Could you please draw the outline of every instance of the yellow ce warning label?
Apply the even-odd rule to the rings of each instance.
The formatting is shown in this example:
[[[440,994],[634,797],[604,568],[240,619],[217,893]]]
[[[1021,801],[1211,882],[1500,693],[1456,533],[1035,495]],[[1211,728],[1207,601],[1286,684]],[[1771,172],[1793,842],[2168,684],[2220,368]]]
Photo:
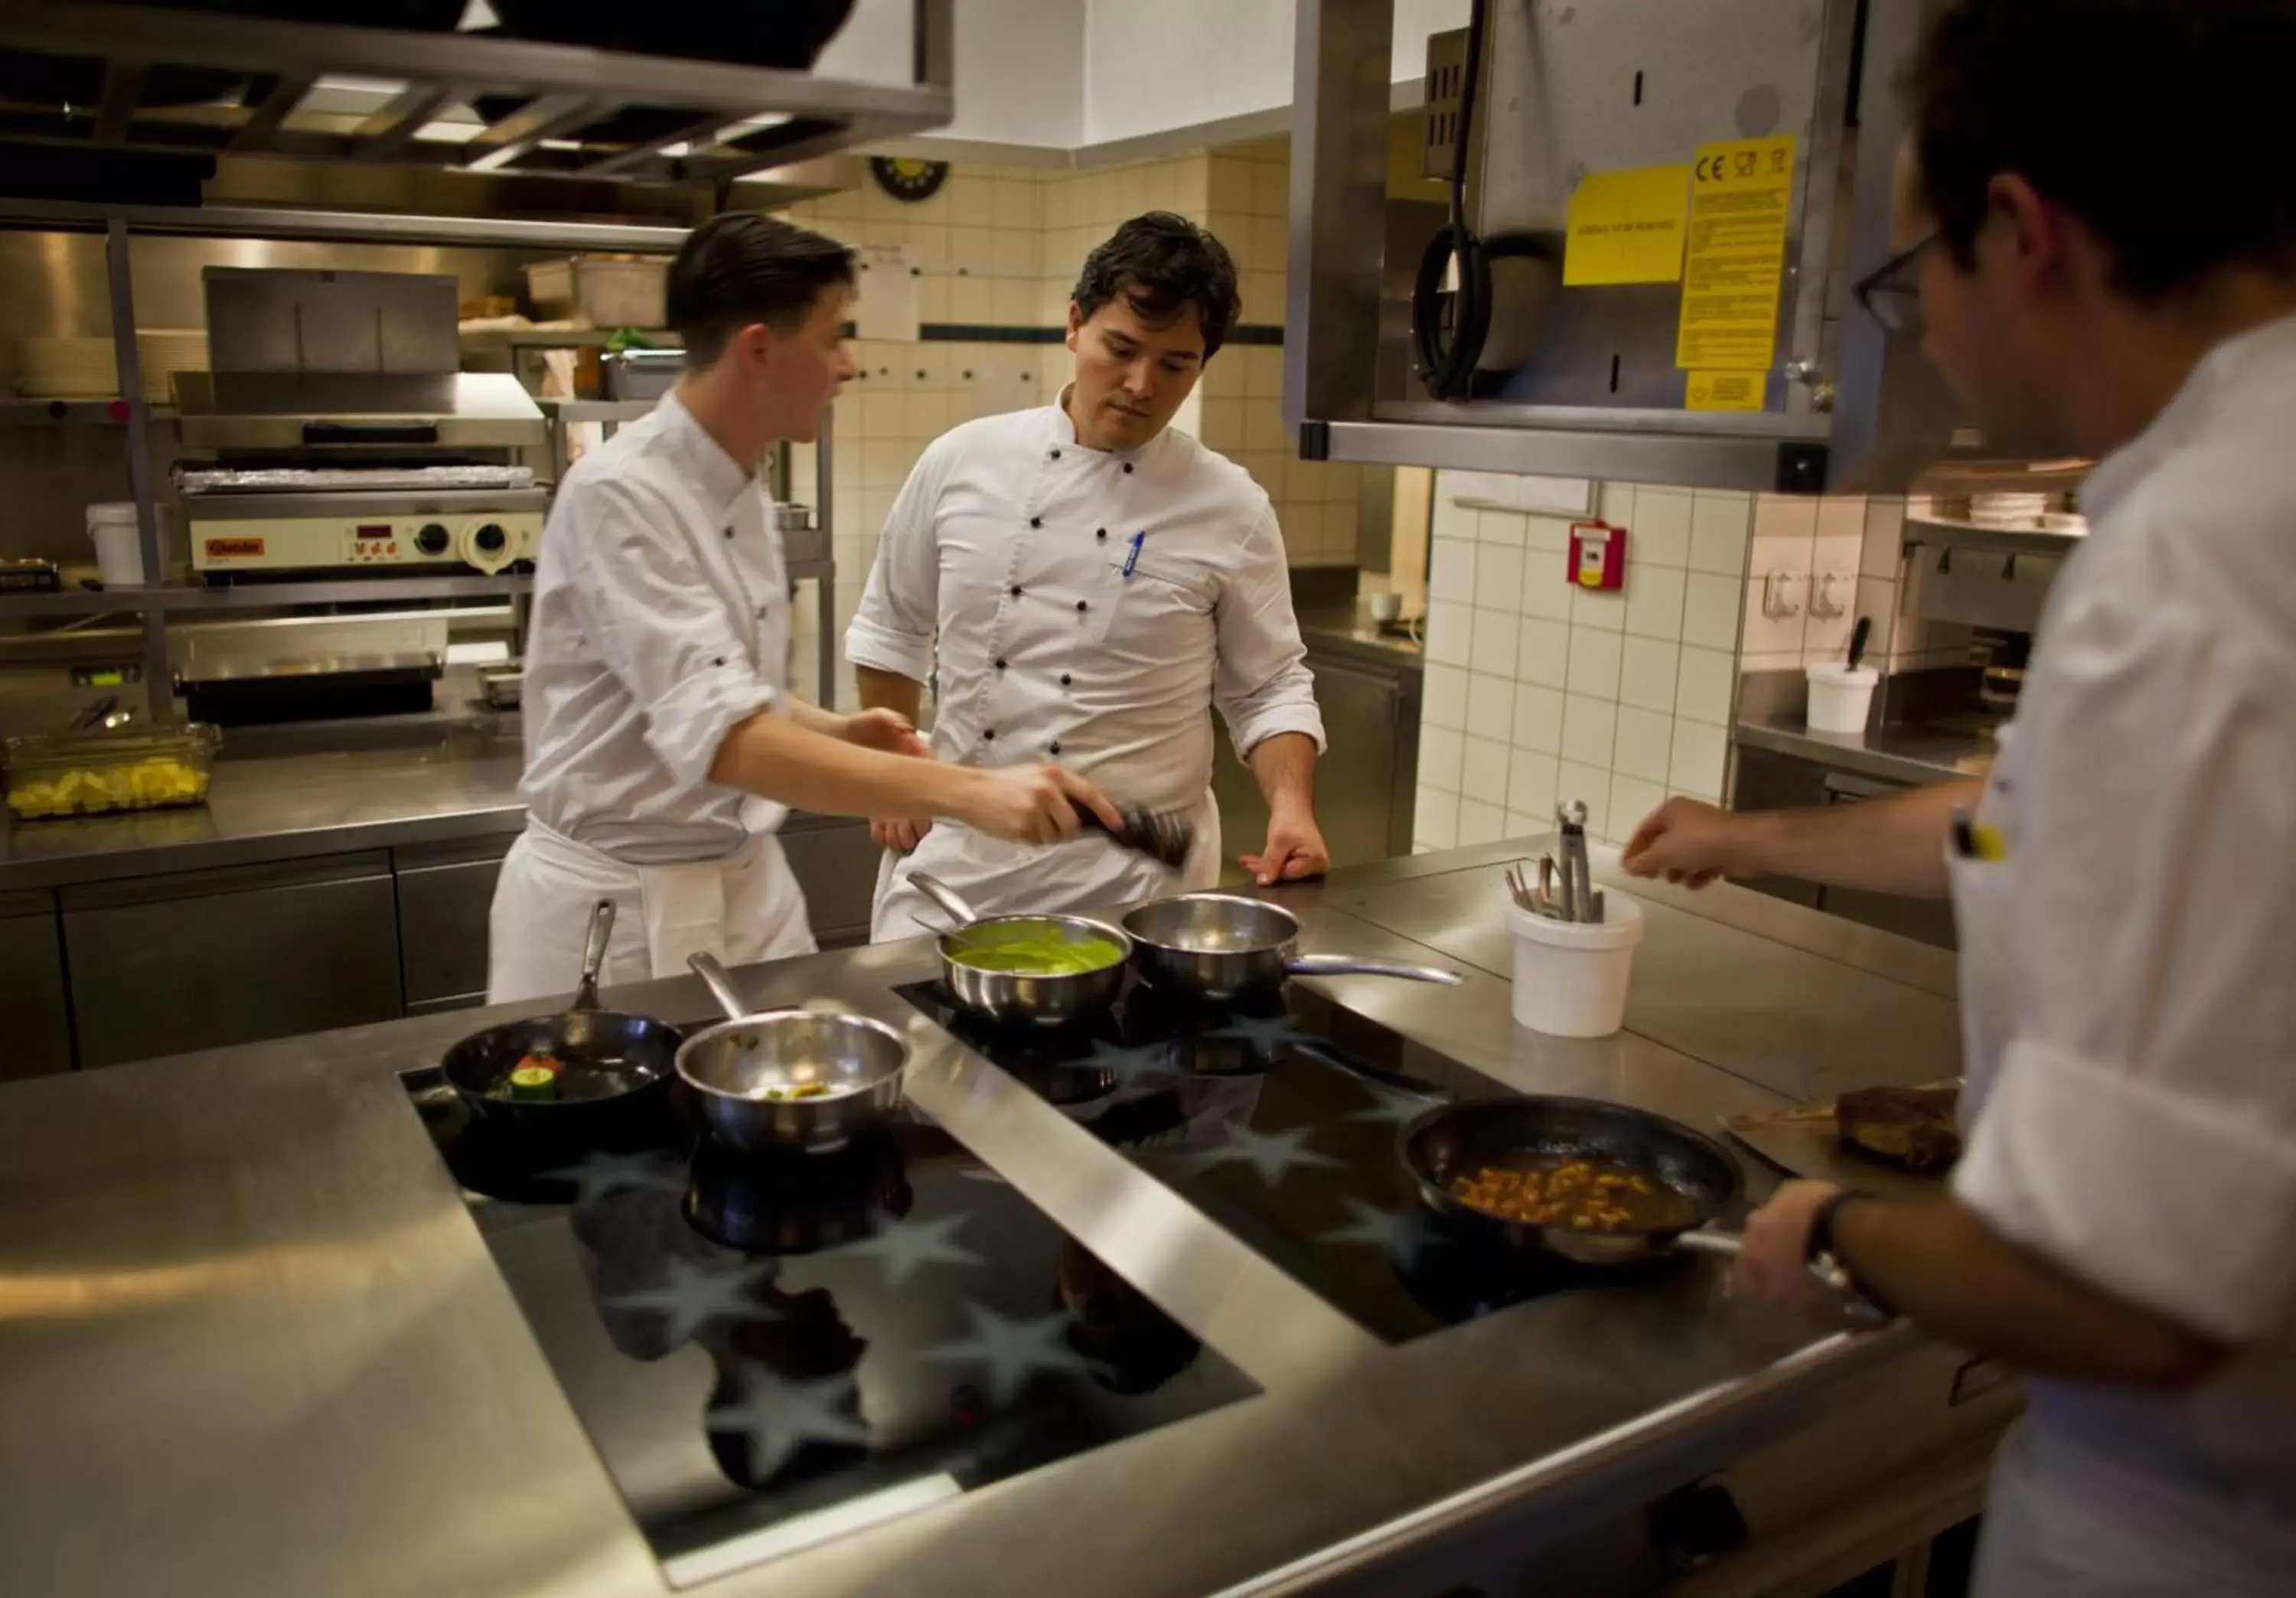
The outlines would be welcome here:
[[[1759,371],[1772,364],[1797,143],[1792,135],[1716,143],[1699,146],[1692,169],[1683,291],[1676,359],[1677,367],[1702,370]]]

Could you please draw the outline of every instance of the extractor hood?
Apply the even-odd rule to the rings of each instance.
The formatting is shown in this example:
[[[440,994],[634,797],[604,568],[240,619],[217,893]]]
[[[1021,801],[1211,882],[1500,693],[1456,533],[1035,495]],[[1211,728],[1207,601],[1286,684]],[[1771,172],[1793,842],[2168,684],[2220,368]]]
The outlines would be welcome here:
[[[1394,0],[1301,0],[1298,28],[1284,402],[1304,457],[1798,492],[1901,487],[1940,456],[1981,450],[1913,347],[1843,307],[1847,284],[1886,258],[1888,176],[1901,127],[1894,84],[1923,23],[1924,0],[1474,0],[1480,25],[1472,73],[1464,33],[1429,40],[1426,176],[1449,177],[1464,98],[1474,99],[1462,158],[1465,219],[1490,258],[1481,362],[1447,361],[1463,301],[1437,250],[1413,314],[1393,301],[1413,283],[1414,262],[1397,263],[1387,191],[1386,106],[1366,86],[1386,82]]]

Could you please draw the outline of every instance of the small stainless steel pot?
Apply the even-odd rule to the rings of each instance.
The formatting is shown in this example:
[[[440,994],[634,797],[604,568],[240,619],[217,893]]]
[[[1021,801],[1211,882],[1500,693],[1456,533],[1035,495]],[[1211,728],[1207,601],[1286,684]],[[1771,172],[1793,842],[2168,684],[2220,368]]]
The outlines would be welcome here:
[[[999,1026],[1059,1028],[1090,1020],[1107,1012],[1120,994],[1127,961],[1133,955],[1134,940],[1115,926],[1083,916],[1026,914],[980,917],[962,897],[930,873],[914,871],[907,879],[956,922],[937,943],[944,981],[964,1010]],[[964,962],[965,935],[999,928],[1050,932],[1063,942],[1104,941],[1122,951],[1106,965],[1078,972],[1036,975],[990,970]]]
[[[730,1019],[689,1036],[674,1057],[676,1074],[692,1088],[711,1135],[750,1152],[839,1148],[858,1133],[882,1124],[901,1102],[907,1045],[894,1028],[857,1014],[791,1009],[749,1012],[716,958],[701,953],[690,960]],[[816,1085],[827,1090],[804,1097],[770,1096]]]
[[[1300,929],[1297,919],[1279,906],[1239,896],[1207,892],[1179,895],[1149,901],[1125,914],[1122,924],[1132,943],[1132,963],[1142,977],[1154,986],[1205,1002],[1222,1003],[1279,988],[1289,976],[1374,975],[1456,986],[1464,980],[1457,973],[1439,968],[1335,955],[1300,955],[1296,948]]]

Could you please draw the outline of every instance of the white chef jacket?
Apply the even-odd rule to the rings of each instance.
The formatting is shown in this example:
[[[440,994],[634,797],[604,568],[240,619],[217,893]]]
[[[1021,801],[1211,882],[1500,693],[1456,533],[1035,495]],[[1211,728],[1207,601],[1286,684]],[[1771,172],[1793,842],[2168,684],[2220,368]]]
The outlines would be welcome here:
[[[1220,847],[1210,791],[1215,707],[1242,755],[1280,732],[1324,738],[1292,606],[1280,531],[1267,496],[1244,471],[1185,433],[1168,429],[1134,452],[1101,452],[1078,446],[1062,397],[1055,406],[975,420],[943,436],[926,449],[891,510],[870,578],[845,643],[854,663],[938,684],[932,750],[941,760],[986,766],[1053,761],[1089,779],[1117,801],[1193,815],[1199,846],[1178,874],[1091,835],[1048,848],[1003,843],[943,820],[882,879],[873,931],[882,939],[942,922],[905,880],[912,868],[938,874],[986,914],[1102,907],[1217,881]]]
[[[2296,1591],[2296,317],[2229,340],[2213,351],[2147,430],[2095,469],[2082,495],[2095,529],[2053,589],[2017,718],[1981,807],[2005,839],[2005,859],[1954,861],[1972,1128],[1954,1189],[1998,1231],[2084,1280],[2251,1350],[2198,1390],[2178,1396],[2061,1381],[2028,1381],[2028,1420],[1997,1463],[1979,1590],[1989,1598],[2099,1593],[2243,1594]]]
[[[786,811],[708,779],[725,734],[752,714],[783,706],[791,623],[781,539],[755,474],[728,455],[673,395],[575,463],[555,494],[538,559],[522,686],[529,827],[507,858],[492,911],[490,996],[496,1003],[571,987],[590,902],[613,896],[621,908],[606,971],[610,981],[677,973],[696,948],[737,963],[811,950],[801,895],[772,835]]]

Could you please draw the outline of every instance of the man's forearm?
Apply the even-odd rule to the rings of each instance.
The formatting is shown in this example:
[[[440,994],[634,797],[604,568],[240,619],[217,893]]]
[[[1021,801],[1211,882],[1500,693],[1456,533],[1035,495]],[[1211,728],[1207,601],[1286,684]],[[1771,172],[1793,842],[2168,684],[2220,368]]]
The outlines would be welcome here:
[[[848,718],[792,695],[784,695],[782,703],[788,718],[799,725],[830,738],[839,738],[843,735]]]
[[[713,782],[815,813],[922,820],[961,814],[981,774],[972,768],[865,748],[817,731],[788,716],[762,711],[737,725],[721,742],[709,774]]]
[[[915,725],[921,713],[922,684],[900,674],[873,668],[856,666],[856,678],[860,701],[865,709],[885,709],[896,711]]]
[[[1313,812],[1313,772],[1317,750],[1314,739],[1302,733],[1278,733],[1263,739],[1252,747],[1247,760],[1272,814]]]
[[[2004,1238],[1973,1210],[1954,1201],[1923,1203],[1870,1201],[1847,1205],[1836,1216],[1834,1235],[1839,1256],[1858,1279],[1922,1328],[1948,1341],[2035,1374],[2169,1389],[2186,1388],[2208,1376],[2226,1356],[2224,1348],[2165,1318],[2102,1292]]]
[[[1956,807],[1975,807],[1983,788],[1978,779],[1941,783],[1881,799],[1810,808],[1773,812],[1742,812],[1735,817],[1739,834],[1730,875],[1787,875],[1834,886],[1919,897],[1942,898],[1950,891],[1945,854],[1952,812]]]

